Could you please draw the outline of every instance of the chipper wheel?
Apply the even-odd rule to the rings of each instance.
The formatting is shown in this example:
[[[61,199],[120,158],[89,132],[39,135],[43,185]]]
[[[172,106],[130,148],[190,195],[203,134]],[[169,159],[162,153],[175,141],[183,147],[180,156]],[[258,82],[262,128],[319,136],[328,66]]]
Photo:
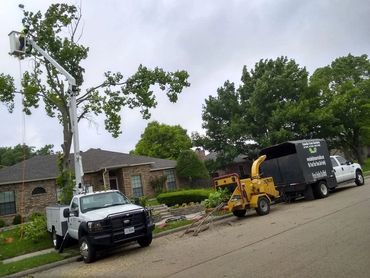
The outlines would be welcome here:
[[[244,210],[234,210],[233,212],[234,216],[239,217],[244,217],[246,213],[246,209],[242,209]]]
[[[261,216],[269,214],[270,208],[270,202],[268,198],[264,197],[259,197],[257,204],[257,208],[255,208],[257,214]]]

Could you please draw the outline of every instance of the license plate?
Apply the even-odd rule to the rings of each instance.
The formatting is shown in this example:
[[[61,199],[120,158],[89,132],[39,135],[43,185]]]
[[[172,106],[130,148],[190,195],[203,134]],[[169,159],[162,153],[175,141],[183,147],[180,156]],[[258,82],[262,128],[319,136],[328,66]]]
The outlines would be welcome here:
[[[130,234],[135,232],[135,228],[133,227],[128,227],[130,228],[125,228],[124,230],[124,234]]]

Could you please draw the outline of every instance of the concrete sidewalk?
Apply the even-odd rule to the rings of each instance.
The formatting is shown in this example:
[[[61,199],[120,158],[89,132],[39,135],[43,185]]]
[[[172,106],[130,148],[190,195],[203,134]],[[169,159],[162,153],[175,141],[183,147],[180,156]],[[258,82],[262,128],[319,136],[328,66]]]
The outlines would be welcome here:
[[[11,258],[3,260],[3,264],[11,263],[12,262],[19,261],[28,258],[40,255],[47,254],[52,252],[56,252],[56,250],[52,248],[48,249],[46,249],[30,253],[26,254]]]

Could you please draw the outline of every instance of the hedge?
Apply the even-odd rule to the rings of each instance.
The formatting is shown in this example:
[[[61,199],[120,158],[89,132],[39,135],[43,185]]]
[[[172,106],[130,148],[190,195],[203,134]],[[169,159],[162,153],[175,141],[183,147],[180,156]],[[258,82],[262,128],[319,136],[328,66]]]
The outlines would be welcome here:
[[[211,189],[190,189],[192,190],[187,190],[168,192],[162,193],[160,194],[156,197],[159,203],[162,203],[167,205],[168,206],[173,206],[177,204],[181,205],[181,204],[185,203],[196,202],[200,202],[208,198],[209,194],[214,191]]]

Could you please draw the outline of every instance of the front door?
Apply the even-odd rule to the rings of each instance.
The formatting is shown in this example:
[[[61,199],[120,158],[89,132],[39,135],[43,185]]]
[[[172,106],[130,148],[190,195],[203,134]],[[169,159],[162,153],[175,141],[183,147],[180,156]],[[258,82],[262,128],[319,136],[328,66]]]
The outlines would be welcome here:
[[[335,176],[338,183],[344,181],[344,170],[342,166],[341,166],[336,158],[332,157],[331,156],[331,161],[333,168],[335,172]]]
[[[118,190],[118,185],[117,178],[110,178],[110,189],[114,190]]]

